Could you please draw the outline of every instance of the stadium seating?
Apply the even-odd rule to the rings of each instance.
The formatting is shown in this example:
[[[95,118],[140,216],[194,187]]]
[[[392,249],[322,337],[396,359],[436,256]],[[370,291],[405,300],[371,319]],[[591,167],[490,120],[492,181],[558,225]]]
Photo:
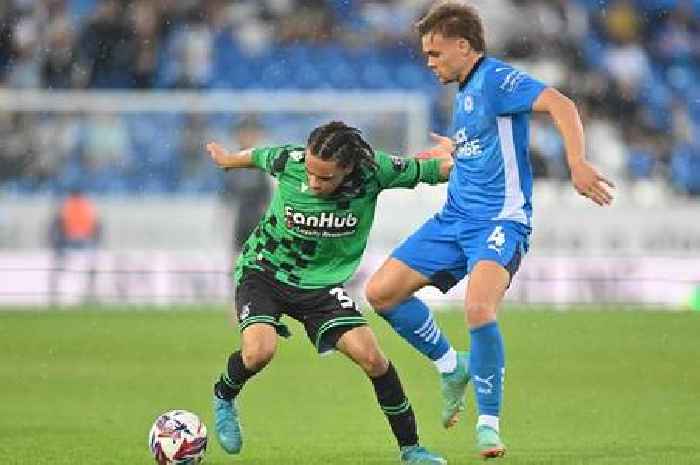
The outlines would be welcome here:
[[[327,0],[324,12],[333,23],[331,36],[313,40],[277,38],[277,34],[259,42],[261,47],[246,47],[235,25],[248,21],[254,25],[264,24],[276,31],[284,26],[284,18],[275,16],[256,2],[248,3],[246,17],[233,19],[222,27],[215,27],[188,11],[171,11],[158,44],[156,63],[151,86],[160,89],[195,88],[199,89],[262,90],[292,89],[301,90],[409,90],[429,95],[433,101],[433,129],[444,132],[446,124],[442,92],[431,72],[425,67],[410,24],[415,12],[396,2],[392,9],[373,10],[374,18],[352,1]],[[632,109],[625,119],[625,125],[638,126],[644,131],[673,139],[664,157],[654,157],[649,147],[639,149],[629,140],[625,177],[641,179],[668,175],[669,183],[685,193],[696,193],[700,170],[683,172],[696,166],[685,148],[678,134],[678,119],[686,120],[690,133],[684,138],[698,140],[700,133],[700,27],[700,0],[635,0],[633,16],[627,15],[616,0],[568,0],[571,8],[577,5],[585,12],[588,26],[578,45],[580,83],[587,83],[595,74],[608,80],[604,88],[614,88],[616,76],[609,68],[606,56],[618,45],[614,36],[605,22],[607,13],[616,9],[624,27],[636,29],[631,43],[638,45],[636,53],[648,62],[648,69],[628,105]],[[165,118],[148,115],[124,116],[129,141],[122,160],[110,169],[111,176],[87,168],[79,150],[72,154],[69,164],[50,177],[36,178],[29,171],[23,179],[9,179],[0,172],[0,188],[26,194],[59,190],[88,173],[94,190],[106,193],[147,192],[210,192],[219,185],[199,173],[190,174],[176,140],[183,126],[184,114]],[[88,85],[92,89],[131,88],[135,82],[130,69],[106,69],[97,71]],[[93,20],[96,1],[69,0],[67,12],[79,33]],[[273,139],[280,140],[299,129],[299,122],[288,116],[274,118]],[[192,31],[202,29],[207,32],[196,37],[201,49],[201,63],[189,63],[184,47],[191,42]],[[536,71],[541,59],[536,49],[525,51],[523,65]],[[0,53],[4,72],[0,79],[8,79],[17,63]],[[18,3],[16,15],[20,20],[40,21]],[[566,90],[582,100],[591,97],[585,87]],[[212,120],[208,133],[226,133],[226,125]],[[608,114],[608,121],[625,129],[615,114]],[[544,161],[558,166],[563,154],[558,152],[556,160]],[[558,58],[565,64],[568,57],[563,53]],[[477,4],[488,12],[489,3]],[[169,145],[162,143],[163,138],[174,141]]]

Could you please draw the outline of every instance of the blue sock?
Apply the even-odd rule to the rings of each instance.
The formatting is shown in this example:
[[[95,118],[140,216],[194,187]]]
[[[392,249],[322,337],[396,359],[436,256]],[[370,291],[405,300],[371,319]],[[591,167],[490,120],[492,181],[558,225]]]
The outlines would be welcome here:
[[[450,348],[450,344],[440,330],[427,306],[419,298],[411,297],[388,311],[379,313],[392,327],[393,329],[422,354],[434,361],[446,354]]]
[[[505,360],[504,347],[498,324],[494,321],[470,330],[470,342],[469,370],[474,386],[479,414],[486,415],[499,416],[502,398],[502,390],[505,367]]]

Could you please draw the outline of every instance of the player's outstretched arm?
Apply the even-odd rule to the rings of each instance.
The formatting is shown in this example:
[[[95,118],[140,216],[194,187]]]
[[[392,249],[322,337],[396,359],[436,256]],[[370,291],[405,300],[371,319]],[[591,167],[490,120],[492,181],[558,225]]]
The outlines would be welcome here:
[[[253,149],[248,149],[233,153],[228,152],[224,147],[217,143],[211,142],[206,145],[206,149],[214,162],[217,166],[223,169],[246,168],[254,167],[252,159],[252,153]]]
[[[533,103],[533,111],[548,112],[563,138],[567,161],[570,169],[573,184],[578,193],[589,198],[600,206],[608,205],[613,201],[613,196],[609,188],[614,188],[614,184],[601,173],[585,159],[584,131],[577,108],[573,102],[555,89],[550,87],[544,90]]]
[[[442,180],[446,180],[449,178],[449,174],[453,166],[453,154],[455,149],[455,145],[451,138],[433,133],[429,133],[435,144],[433,147],[416,155],[417,159],[440,159],[440,176]]]

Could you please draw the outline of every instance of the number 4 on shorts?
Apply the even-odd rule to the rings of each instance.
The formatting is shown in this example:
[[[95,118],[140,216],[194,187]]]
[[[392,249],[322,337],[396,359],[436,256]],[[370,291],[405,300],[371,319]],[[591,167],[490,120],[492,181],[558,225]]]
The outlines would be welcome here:
[[[500,254],[502,248],[506,242],[505,233],[503,230],[502,226],[496,226],[492,232],[489,236],[487,240],[488,248],[492,249],[496,251]]]

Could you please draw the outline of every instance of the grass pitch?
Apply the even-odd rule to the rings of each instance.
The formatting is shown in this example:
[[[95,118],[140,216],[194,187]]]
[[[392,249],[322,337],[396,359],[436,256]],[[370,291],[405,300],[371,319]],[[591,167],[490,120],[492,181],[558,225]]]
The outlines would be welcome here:
[[[245,387],[240,400],[246,442],[241,456],[227,457],[215,442],[210,404],[211,384],[239,339],[224,309],[166,311],[89,309],[76,311],[0,312],[0,456],[8,464],[154,464],[147,449],[147,433],[156,415],[176,407],[199,413],[210,429],[210,444],[205,463],[212,465],[237,464],[272,465],[360,464],[387,465],[399,463],[394,441],[373,396],[371,385],[360,371],[340,355],[318,358],[299,325],[290,321],[294,338],[281,342],[276,360]],[[497,463],[512,465],[561,464],[602,465],[700,465],[700,313],[614,311],[556,312],[506,309],[500,318],[508,353],[503,429],[509,455]],[[384,322],[373,316],[369,318],[387,355],[395,362],[417,415],[423,445],[443,454],[451,465],[478,463],[473,440],[473,392],[470,388],[468,413],[456,427],[446,432],[440,427],[438,381],[434,368],[392,333]],[[442,312],[437,318],[456,347],[466,348],[467,340],[460,312]]]

